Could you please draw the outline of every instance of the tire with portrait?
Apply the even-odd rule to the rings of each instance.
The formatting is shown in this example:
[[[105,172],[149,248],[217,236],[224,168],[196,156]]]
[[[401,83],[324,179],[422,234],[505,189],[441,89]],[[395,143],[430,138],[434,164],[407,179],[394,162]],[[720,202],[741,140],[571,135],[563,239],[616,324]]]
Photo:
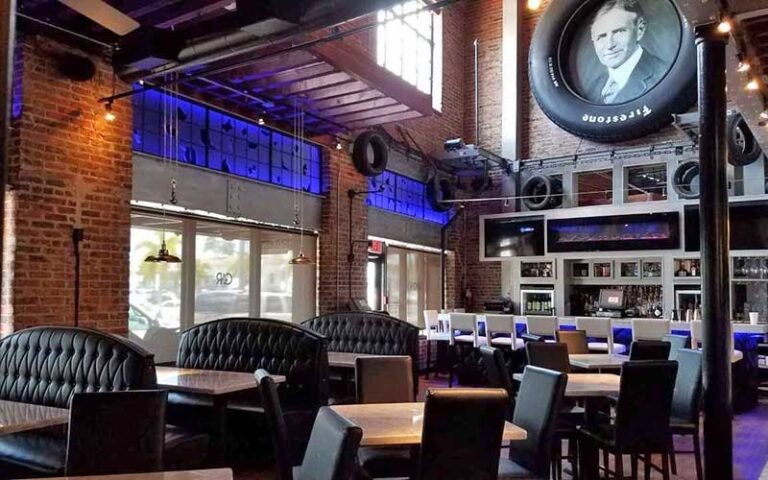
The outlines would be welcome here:
[[[753,135],[748,125],[740,113],[736,113],[728,117],[727,127],[726,131],[728,146],[728,161],[731,165],[739,167],[746,166],[758,160],[762,154],[762,150],[759,144]]]
[[[355,168],[364,175],[370,177],[377,176],[383,173],[388,163],[388,146],[383,136],[373,131],[368,131],[357,136],[354,142],[352,157]]]
[[[556,208],[562,204],[562,182],[558,179],[543,175],[535,175],[526,180],[522,188],[523,204],[530,210],[536,211]]]
[[[614,142],[636,139],[657,131],[672,122],[674,114],[686,112],[695,104],[697,96],[696,81],[697,59],[693,33],[689,25],[673,0],[664,0],[671,3],[666,7],[677,12],[680,22],[679,49],[671,64],[655,85],[650,87],[638,98],[614,104],[601,104],[588,100],[572,87],[567,47],[572,45],[571,41],[578,30],[606,0],[560,0],[551,2],[536,27],[529,52],[529,80],[536,101],[548,118],[561,128],[579,137],[600,142]]]
[[[443,212],[450,210],[454,206],[450,203],[444,203],[445,200],[451,200],[455,199],[455,190],[449,179],[435,175],[428,179],[426,186],[426,198],[433,210]]]
[[[678,165],[673,174],[672,179],[672,187],[680,199],[698,199],[700,194],[699,181],[699,162],[694,160],[689,160]]]

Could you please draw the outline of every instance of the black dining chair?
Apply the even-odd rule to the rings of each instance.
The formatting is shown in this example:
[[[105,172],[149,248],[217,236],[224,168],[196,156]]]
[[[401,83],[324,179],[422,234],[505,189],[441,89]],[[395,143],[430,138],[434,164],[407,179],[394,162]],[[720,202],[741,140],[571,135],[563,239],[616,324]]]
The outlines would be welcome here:
[[[85,393],[75,393],[72,397],[70,407],[65,471],[67,476],[118,474],[163,471],[163,461],[167,392],[160,390],[138,390],[134,391]]]
[[[665,341],[649,340],[640,340],[636,341],[633,341],[630,347],[629,361],[652,360],[665,360],[669,359],[671,344]]]
[[[657,361],[649,361],[625,362],[622,369],[615,419],[610,422],[580,427],[580,442],[592,442],[599,448],[615,456],[615,478],[624,479],[623,455],[630,455],[632,460],[631,469],[633,479],[637,479],[639,458],[643,458],[647,479],[650,472],[652,454],[662,454],[662,472],[664,480],[669,480],[670,426],[670,416],[673,392],[678,368],[677,362],[665,360]]]
[[[415,401],[413,378],[412,360],[410,356],[378,356],[374,357],[357,357],[356,362],[356,391],[358,403],[402,403]],[[363,475],[372,478],[408,477],[415,471],[410,449],[401,447],[361,447],[358,456]]]
[[[586,331],[582,330],[557,330],[555,333],[556,342],[567,344],[567,349],[569,354],[589,354],[588,340],[587,338]]]
[[[662,341],[669,342],[670,344],[669,360],[677,360],[678,350],[690,348],[690,337],[685,335],[666,334],[662,337]]]
[[[570,373],[571,369],[570,364],[568,348],[566,344],[561,343],[531,342],[526,345],[526,352],[529,366],[530,365],[566,373]]]
[[[508,400],[506,392],[501,389],[474,389],[457,388],[431,390],[427,392],[424,414],[420,458],[417,479],[422,480],[497,480],[499,459]]]
[[[255,372],[256,380],[259,386],[259,391],[263,406],[268,430],[271,437],[276,464],[277,474],[277,480],[293,480],[292,469],[299,462],[295,462],[292,445],[280,402],[275,382],[266,370],[260,369]]]
[[[692,436],[693,444],[693,451],[671,451],[671,457],[672,475],[677,473],[675,453],[694,453],[697,480],[702,480],[702,469],[699,431],[702,388],[702,352],[689,349],[680,349],[677,356],[678,368],[671,408],[670,426],[672,435]]]
[[[503,389],[507,392],[509,400],[506,418],[511,421],[515,403],[516,393],[515,388],[501,350],[490,346],[481,346],[479,349],[485,371],[486,378],[490,387]]]
[[[526,440],[514,441],[510,442],[509,457],[500,461],[498,479],[549,479],[552,462],[553,447],[559,440],[556,433],[567,381],[567,374],[528,365],[524,372],[515,407],[512,423],[526,430],[527,434]]]
[[[357,464],[357,454],[363,431],[360,428],[336,413],[329,407],[321,407],[315,420],[302,464],[294,469],[292,477],[296,480],[348,480],[355,475]]]

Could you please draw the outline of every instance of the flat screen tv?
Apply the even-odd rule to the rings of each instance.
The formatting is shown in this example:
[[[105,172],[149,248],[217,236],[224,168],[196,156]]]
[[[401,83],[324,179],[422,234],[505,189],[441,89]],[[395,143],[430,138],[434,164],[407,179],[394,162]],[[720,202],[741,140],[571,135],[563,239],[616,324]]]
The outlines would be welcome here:
[[[604,309],[623,310],[625,302],[624,299],[624,291],[619,289],[601,289],[599,296],[599,306]]]
[[[484,259],[499,259],[526,256],[539,256],[544,255],[544,221],[542,217],[510,218],[484,218],[481,225],[484,233]]]
[[[729,204],[730,244],[730,250],[759,250],[768,249],[768,202],[763,201],[755,202],[738,202]],[[700,223],[699,206],[685,206],[684,214],[685,242],[685,250],[691,252],[698,252],[700,248]]]
[[[547,247],[549,252],[573,252],[677,249],[680,245],[679,233],[680,229],[678,212],[655,213],[547,220]]]

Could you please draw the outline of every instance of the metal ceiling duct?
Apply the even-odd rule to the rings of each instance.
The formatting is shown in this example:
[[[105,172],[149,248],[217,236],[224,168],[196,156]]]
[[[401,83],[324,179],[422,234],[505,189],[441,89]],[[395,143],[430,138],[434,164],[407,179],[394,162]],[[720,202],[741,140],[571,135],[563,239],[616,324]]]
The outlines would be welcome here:
[[[294,37],[322,29],[332,27],[376,12],[399,4],[399,0],[295,0],[272,0],[265,2],[257,8],[247,5],[251,0],[237,0],[237,14],[243,13],[244,22],[251,22],[236,29],[188,42],[178,55],[178,60],[146,71],[127,66],[118,69],[119,76],[128,81],[136,80],[140,78],[148,80],[174,72],[192,69],[197,66],[218,62],[252,53],[266,46],[289,40]]]

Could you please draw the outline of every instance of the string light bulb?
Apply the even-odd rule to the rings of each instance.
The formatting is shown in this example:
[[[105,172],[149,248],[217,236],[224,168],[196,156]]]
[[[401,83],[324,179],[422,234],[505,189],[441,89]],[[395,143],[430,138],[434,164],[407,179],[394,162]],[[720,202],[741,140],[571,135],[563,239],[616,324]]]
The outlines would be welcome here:
[[[528,9],[533,11],[537,10],[541,7],[542,1],[543,0],[527,0],[527,7]]]
[[[337,139],[335,145],[336,150],[342,150],[343,148],[343,147],[342,143],[340,139]]]
[[[724,19],[718,24],[717,29],[720,33],[726,34],[730,33],[732,29],[732,25],[729,19],[725,18],[727,19]]]
[[[750,91],[754,91],[759,89],[759,85],[757,81],[758,80],[752,79],[753,80],[749,81],[745,87],[745,89]]]
[[[258,125],[262,126],[266,123],[264,118],[263,116],[259,116],[257,121]]]
[[[768,110],[763,110],[759,115],[761,119],[768,120]]]
[[[106,112],[105,111],[104,119],[109,122],[113,122],[116,118],[116,116],[113,111],[112,108],[112,102],[109,102],[105,104],[105,108]]]

